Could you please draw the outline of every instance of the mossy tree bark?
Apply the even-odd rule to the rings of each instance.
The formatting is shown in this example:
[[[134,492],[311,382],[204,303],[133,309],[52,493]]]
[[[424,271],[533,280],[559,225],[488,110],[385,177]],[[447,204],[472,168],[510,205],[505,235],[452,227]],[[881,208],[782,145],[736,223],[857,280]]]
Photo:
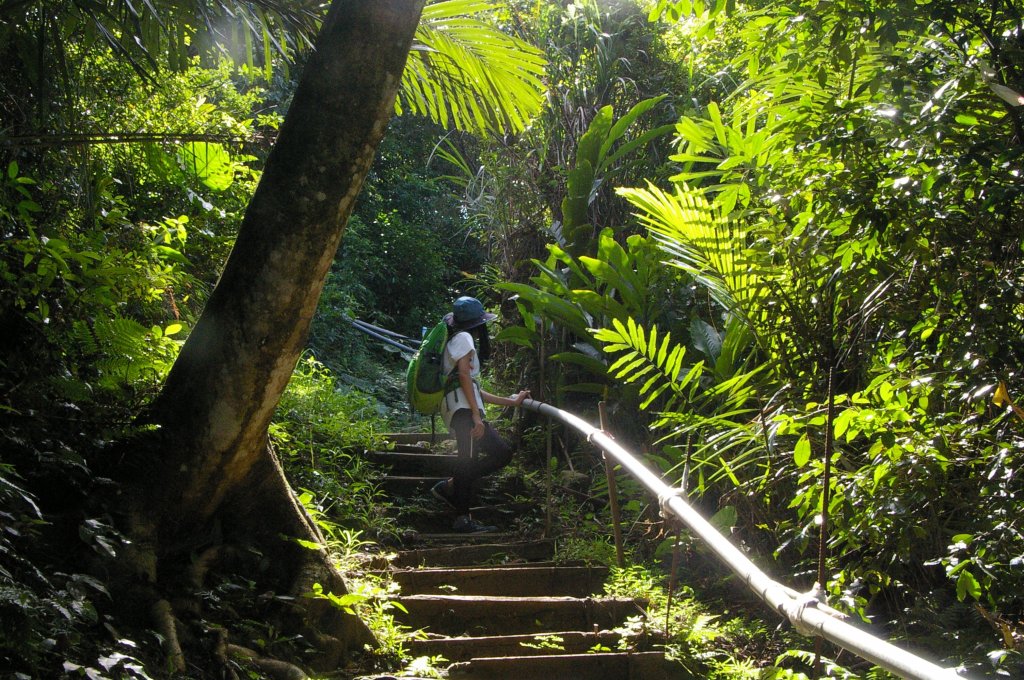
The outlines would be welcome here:
[[[271,566],[268,573],[277,590],[297,593],[317,579],[337,592],[342,586],[322,556],[281,537],[315,538],[316,531],[295,501],[266,437],[271,417],[302,350],[320,293],[356,198],[394,108],[394,100],[424,0],[334,0],[301,79],[224,271],[147,418],[157,429],[156,455],[138,457],[146,462],[132,480],[137,543],[148,547],[146,575],[159,586],[174,581],[193,557],[217,544],[255,544]],[[340,632],[352,643],[370,640],[364,626],[350,619]],[[304,616],[332,615],[306,609]]]

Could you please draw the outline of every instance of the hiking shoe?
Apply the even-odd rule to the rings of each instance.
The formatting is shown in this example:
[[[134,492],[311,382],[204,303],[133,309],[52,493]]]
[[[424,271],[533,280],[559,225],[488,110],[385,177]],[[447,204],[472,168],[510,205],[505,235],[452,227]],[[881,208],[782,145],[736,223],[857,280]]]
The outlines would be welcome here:
[[[433,486],[430,490],[431,494],[451,508],[455,509],[454,499],[451,490],[450,480],[443,480]]]
[[[484,525],[474,520],[469,515],[460,515],[455,520],[452,527],[455,532],[464,533],[481,533],[498,531],[496,526]]]

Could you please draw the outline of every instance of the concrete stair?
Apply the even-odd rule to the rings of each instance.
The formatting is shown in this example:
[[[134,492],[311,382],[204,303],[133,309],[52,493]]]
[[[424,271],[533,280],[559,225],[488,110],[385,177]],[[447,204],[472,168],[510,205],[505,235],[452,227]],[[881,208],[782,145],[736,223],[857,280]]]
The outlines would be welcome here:
[[[415,473],[420,474],[425,473],[444,476],[448,476],[458,456],[447,454],[436,454],[420,452],[384,451],[368,451],[365,456],[370,460],[391,469],[399,468],[410,474]]]
[[[436,539],[450,543],[430,546],[401,551],[391,563],[393,567],[438,567],[475,566],[487,564],[513,564],[550,559],[554,552],[554,542],[549,540],[518,540],[510,534],[489,533],[476,535],[438,534]],[[451,545],[450,541],[458,541],[459,545]],[[503,538],[508,542],[501,542]]]
[[[561,655],[476,658],[470,661],[453,664],[448,670],[449,678],[465,680],[671,680],[684,680],[692,677],[681,665],[667,661],[661,652],[640,652],[636,653],[604,653]]]
[[[441,513],[436,532],[420,528],[413,545],[401,551],[386,567],[401,589],[396,599],[406,611],[395,610],[398,623],[424,632],[424,639],[409,642],[407,651],[414,656],[444,657],[450,664],[446,675],[454,680],[636,680],[686,679],[692,677],[680,664],[667,660],[657,648],[659,640],[650,635],[629,635],[621,629],[627,618],[644,616],[645,601],[599,596],[609,569],[599,566],[553,564],[554,542],[547,538],[525,538],[508,533],[455,534],[446,529],[451,517]],[[450,463],[453,456],[406,450],[397,452],[375,452],[367,455],[403,482],[387,486],[396,496],[421,499]],[[405,437],[410,442],[429,440],[429,434]],[[501,526],[501,522],[488,518],[488,522]]]
[[[514,597],[491,595],[434,595],[404,594],[398,599],[409,613],[395,617],[414,628],[422,628],[448,635],[517,634],[569,630],[596,630],[609,629],[619,624],[629,616],[640,614],[644,603],[630,599],[608,598],[579,598],[566,596]]]
[[[463,662],[478,658],[513,657],[537,655],[570,654],[583,654],[596,647],[614,649],[622,638],[620,634],[608,631],[589,632],[563,631],[543,634],[531,634],[471,637],[467,636],[440,636],[433,634],[425,640],[413,640],[409,645],[409,651],[416,656],[442,656],[451,662]]]
[[[521,565],[504,567],[430,568],[406,569],[393,572],[392,577],[402,588],[402,592],[422,594],[479,595],[485,594],[516,597],[539,597],[554,593],[575,597],[588,597],[601,589],[608,572],[607,568],[579,566]]]

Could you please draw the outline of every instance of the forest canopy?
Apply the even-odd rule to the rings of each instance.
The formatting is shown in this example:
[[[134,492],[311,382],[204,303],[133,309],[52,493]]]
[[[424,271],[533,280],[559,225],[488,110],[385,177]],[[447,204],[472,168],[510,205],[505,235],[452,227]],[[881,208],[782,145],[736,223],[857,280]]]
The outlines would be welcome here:
[[[378,538],[402,531],[371,511],[373,494],[340,485],[381,428],[414,427],[397,388],[405,362],[352,329],[355,317],[415,337],[461,294],[473,294],[502,315],[491,382],[532,387],[535,397],[592,417],[605,401],[613,430],[746,546],[806,583],[820,582],[832,605],[979,677],[1009,677],[1024,670],[1024,550],[1022,493],[1024,312],[1024,19],[1015,3],[1002,2],[591,0],[564,2],[430,0],[416,26],[386,127],[350,213],[342,216],[313,319],[281,321],[303,350],[287,392],[264,398],[274,422],[257,428],[258,454],[282,467],[291,487],[339,499],[333,520]],[[328,18],[323,3],[108,2],[94,3],[7,2],[0,10],[0,280],[0,663],[31,677],[41,669],[92,669],[120,648],[99,628],[146,630],[117,599],[116,568],[140,536],[124,515],[146,462],[169,374],[217,288],[258,191],[291,171],[268,169],[301,81],[330,56],[312,49]],[[162,656],[155,636],[119,662],[119,672]],[[220,540],[224,515],[214,508],[203,539]],[[175,566],[201,552],[179,547],[158,554]]]

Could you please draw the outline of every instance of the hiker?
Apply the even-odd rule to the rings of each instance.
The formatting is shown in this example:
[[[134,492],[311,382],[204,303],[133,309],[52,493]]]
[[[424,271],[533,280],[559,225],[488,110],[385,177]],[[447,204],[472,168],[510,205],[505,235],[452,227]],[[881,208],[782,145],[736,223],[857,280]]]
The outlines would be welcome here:
[[[495,531],[498,527],[483,525],[470,516],[473,485],[475,481],[506,466],[511,460],[514,450],[485,419],[484,403],[518,407],[531,395],[527,389],[508,397],[493,395],[481,389],[477,382],[481,364],[489,358],[489,342],[487,324],[497,316],[485,311],[480,300],[463,295],[454,302],[452,311],[444,317],[450,336],[443,358],[443,372],[456,378],[452,383],[457,386],[447,392],[441,404],[441,415],[447,427],[456,437],[458,457],[452,478],[440,482],[431,489],[432,494],[453,508],[456,513],[453,531],[469,533]],[[473,339],[480,345],[478,351]]]

